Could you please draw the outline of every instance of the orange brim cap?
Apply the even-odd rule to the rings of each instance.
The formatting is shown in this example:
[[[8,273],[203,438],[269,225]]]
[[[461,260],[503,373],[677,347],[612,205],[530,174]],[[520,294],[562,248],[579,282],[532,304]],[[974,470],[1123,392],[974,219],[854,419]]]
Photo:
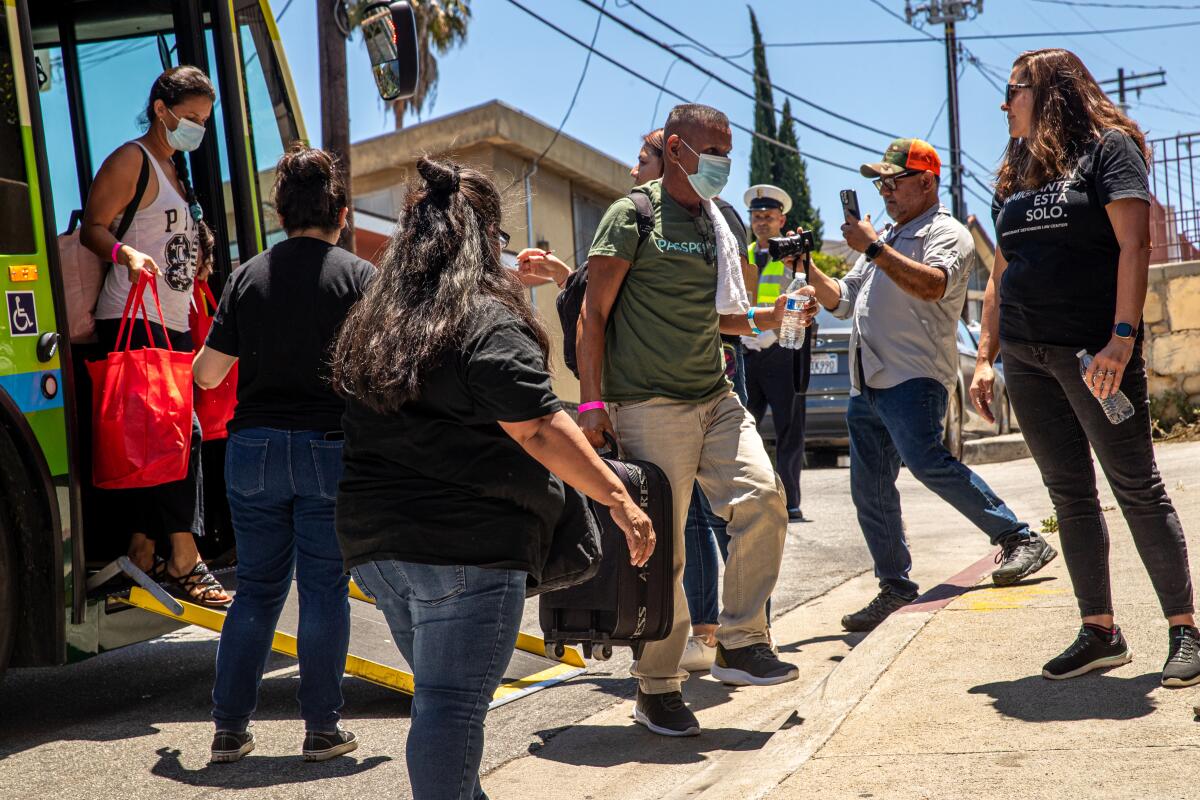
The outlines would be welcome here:
[[[860,168],[860,173],[867,178],[887,177],[911,170],[927,170],[940,177],[941,161],[936,151],[927,141],[911,138],[904,138],[893,141],[886,150],[881,162],[863,164]]]

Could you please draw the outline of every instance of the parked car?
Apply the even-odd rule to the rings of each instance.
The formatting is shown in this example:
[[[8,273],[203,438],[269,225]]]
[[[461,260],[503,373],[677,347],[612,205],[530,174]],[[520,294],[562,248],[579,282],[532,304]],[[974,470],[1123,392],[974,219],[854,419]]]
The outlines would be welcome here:
[[[850,389],[849,358],[850,320],[841,320],[822,308],[817,317],[818,334],[813,347],[811,375],[807,395],[806,450],[809,461],[828,461],[830,455],[848,451],[849,443],[846,415]],[[962,456],[964,435],[981,436],[1008,433],[1014,428],[1014,419],[1004,383],[1002,364],[997,360],[996,369],[997,379],[992,408],[997,423],[988,423],[970,403],[967,391],[973,376],[977,354],[977,339],[960,319],[957,334],[957,346],[960,368],[956,388],[948,403],[945,427],[945,445],[957,458]],[[769,410],[758,429],[769,446],[774,444],[774,427]]]

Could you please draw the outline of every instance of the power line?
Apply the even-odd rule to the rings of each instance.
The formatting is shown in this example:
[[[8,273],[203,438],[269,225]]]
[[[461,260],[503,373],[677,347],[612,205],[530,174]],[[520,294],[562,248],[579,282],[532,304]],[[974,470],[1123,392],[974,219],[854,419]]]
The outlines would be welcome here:
[[[719,76],[688,57],[678,53],[648,34],[641,31],[621,18],[600,8],[593,0],[578,0],[582,3],[599,11],[616,22],[628,31],[659,48],[674,55],[680,60],[729,89],[749,99],[757,105],[762,105],[769,108],[775,113],[782,114],[781,110],[758,100],[754,94]],[[791,119],[797,124],[818,134],[869,153],[877,153],[878,149],[829,132],[817,126],[792,116]],[[636,6],[632,0],[630,4]]]
[[[733,60],[733,58],[716,53],[713,49],[646,9],[635,0],[628,0],[624,5],[631,6],[660,25],[683,38],[702,51],[725,62],[743,73],[754,77],[754,72]],[[879,129],[833,110],[787,90],[772,81],[770,86],[784,95],[835,118],[876,134],[892,139],[898,138],[895,134]],[[753,51],[753,47],[745,51],[742,55]]]
[[[907,18],[892,10],[880,0],[868,0],[885,13],[903,24],[916,30],[924,35],[928,40],[943,43],[942,39],[912,24]],[[974,157],[959,144],[959,152],[962,157],[970,161],[986,173],[990,174],[992,169]],[[987,65],[970,50],[960,44],[961,50],[976,67],[982,71]],[[974,180],[981,186],[985,186],[973,173],[960,164],[963,175]],[[934,144],[935,148],[945,151],[950,148]],[[948,106],[949,96],[943,106],[943,110]],[[1007,74],[1002,78],[1007,82]],[[957,37],[960,42],[963,37]],[[1004,91],[994,85],[1000,91]],[[934,126],[931,126],[931,134]],[[984,187],[990,192],[990,188]]]
[[[1062,37],[1085,36],[1140,32],[1200,26],[1200,20],[1194,20],[1167,24],[1140,26],[1099,30],[1075,31],[1052,31],[999,34],[971,35],[958,37],[960,41],[981,41],[1028,38]],[[765,47],[792,48],[808,48],[838,46],[855,46],[864,45],[929,43],[942,40],[934,38],[905,38],[883,39],[815,41],[766,43]]]
[[[602,0],[592,37],[588,46],[584,64],[572,97],[563,118],[549,143],[539,156],[533,162],[535,167],[543,159],[560,136],[575,106],[588,71],[601,24],[604,18],[604,6],[608,0]]]
[[[592,50],[595,55],[626,73],[651,86],[658,89],[682,102],[691,102],[688,98],[646,77],[637,71],[600,50],[592,48],[585,42],[539,14],[530,9],[518,0],[507,1],[543,24],[582,47]],[[731,122],[731,126],[752,136],[809,159],[833,167],[858,174],[858,169],[808,152],[803,152],[774,138],[762,134],[736,122]]]

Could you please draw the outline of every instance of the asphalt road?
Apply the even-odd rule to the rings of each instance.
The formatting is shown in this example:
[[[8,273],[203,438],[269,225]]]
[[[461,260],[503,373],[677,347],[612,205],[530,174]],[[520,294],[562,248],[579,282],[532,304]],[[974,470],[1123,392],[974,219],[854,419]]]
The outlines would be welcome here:
[[[9,671],[0,691],[0,798],[47,798],[67,791],[72,798],[208,798],[236,790],[237,798],[410,798],[403,757],[409,707],[406,697],[356,679],[345,680],[345,724],[359,735],[362,745],[353,755],[322,764],[305,764],[298,757],[303,733],[293,698],[299,677],[291,659],[272,655],[255,719],[258,750],[239,765],[208,766],[210,691],[217,639],[214,634],[189,629],[63,668]],[[819,469],[804,473],[804,509],[812,521],[790,525],[784,568],[773,600],[775,617],[819,597],[869,568],[869,559],[853,514],[846,469]],[[629,657],[621,651],[610,662],[594,664],[584,676],[496,709],[488,718],[484,771],[532,753],[567,727],[634,695],[635,684],[628,676]],[[981,556],[989,547],[985,538],[906,474],[902,478],[908,537],[924,572],[939,580]],[[1033,523],[1048,515],[1049,504],[1030,461],[988,465],[978,469],[1015,511]],[[536,614],[526,612],[526,630],[537,631]]]

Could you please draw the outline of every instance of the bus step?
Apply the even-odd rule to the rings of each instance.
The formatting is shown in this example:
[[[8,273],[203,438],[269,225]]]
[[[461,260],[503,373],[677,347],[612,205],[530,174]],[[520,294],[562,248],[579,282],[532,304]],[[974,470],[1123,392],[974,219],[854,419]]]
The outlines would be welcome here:
[[[414,692],[413,676],[392,638],[391,631],[382,615],[352,582],[351,595],[366,602],[352,604],[351,640],[345,673],[378,685],[410,695]],[[493,695],[492,708],[511,702],[584,673],[587,669],[579,653],[570,647],[561,662],[547,658],[541,638],[521,633],[516,650],[501,684]],[[218,632],[223,627],[226,611],[172,598],[155,585],[159,592],[152,593],[140,584],[114,596],[109,599],[149,612]],[[298,641],[293,633],[298,627],[298,596],[294,588],[286,603],[272,641],[273,651],[296,658]],[[160,600],[159,593],[181,609],[177,614]],[[226,589],[233,593],[236,581],[221,576]]]
[[[524,677],[506,678],[495,693],[490,707],[494,708],[570,679],[586,672],[587,668],[582,653],[578,648],[566,646],[562,657],[555,656],[553,652],[547,650],[543,637],[520,631],[518,635],[514,657],[507,672],[525,673],[532,669],[536,670]],[[374,607],[374,601],[351,579],[349,586],[350,598]],[[547,667],[546,661],[553,663]],[[357,620],[358,615],[352,612]]]

